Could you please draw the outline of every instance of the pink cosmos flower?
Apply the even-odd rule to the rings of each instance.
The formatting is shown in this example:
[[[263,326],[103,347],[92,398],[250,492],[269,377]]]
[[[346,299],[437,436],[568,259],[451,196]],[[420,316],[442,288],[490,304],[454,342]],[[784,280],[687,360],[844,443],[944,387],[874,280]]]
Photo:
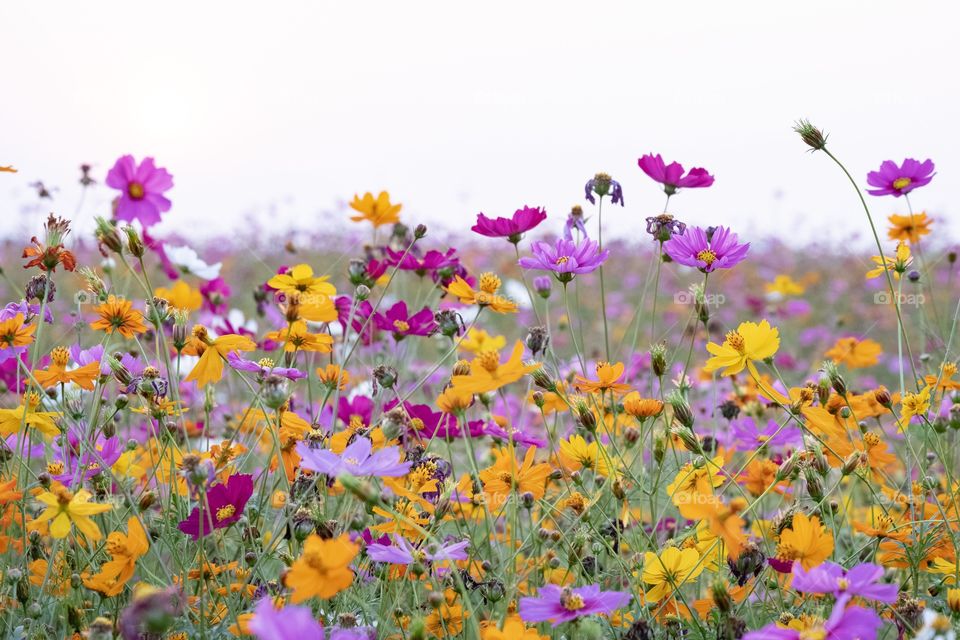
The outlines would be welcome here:
[[[551,584],[541,586],[538,597],[524,597],[519,600],[519,615],[525,622],[535,622],[552,621],[554,627],[582,616],[600,613],[608,615],[627,604],[631,598],[630,592],[601,591],[599,585],[593,585],[572,589],[568,587],[564,588]]]
[[[516,210],[511,218],[498,217],[494,219],[489,218],[482,213],[477,214],[477,223],[470,230],[487,237],[500,237],[507,238],[509,242],[516,244],[520,241],[522,234],[534,228],[547,218],[546,213],[542,208],[525,206],[521,209]]]
[[[714,177],[702,168],[692,168],[685,176],[683,166],[676,162],[672,162],[667,166],[660,155],[647,154],[638,159],[638,165],[650,178],[664,185],[664,191],[669,195],[673,195],[679,188],[703,188],[710,187],[714,182]]]
[[[225,528],[238,521],[242,515],[246,504],[253,492],[253,482],[252,475],[231,475],[225,484],[221,483],[216,485],[206,493],[206,501],[204,505],[202,523],[201,519],[200,506],[194,507],[187,519],[180,522],[178,526],[179,530],[196,540],[208,534],[213,529]]]
[[[724,226],[704,230],[700,227],[691,227],[685,235],[674,236],[662,246],[664,250],[676,263],[700,269],[705,274],[721,269],[731,268],[745,259],[750,246],[749,243],[739,244],[737,235]]]
[[[892,195],[896,197],[907,194],[917,188],[927,185],[935,175],[934,170],[935,166],[932,160],[926,159],[922,163],[912,158],[906,158],[900,166],[890,160],[883,161],[878,171],[869,172],[867,176],[867,183],[877,189],[868,189],[867,192],[874,196]]]
[[[304,442],[297,443],[296,452],[302,457],[301,466],[306,469],[332,477],[345,473],[358,476],[399,477],[409,473],[411,462],[400,462],[400,447],[386,447],[374,453],[370,439],[360,436],[347,446],[340,455],[326,449],[314,449]]]
[[[173,203],[162,194],[173,187],[173,178],[165,168],[157,168],[152,157],[145,158],[138,166],[132,155],[125,155],[118,159],[107,175],[105,182],[108,186],[121,191],[120,195],[116,200],[116,219],[126,221],[138,220],[145,228],[160,222],[162,213],[170,210]]]
[[[406,301],[399,301],[384,313],[375,313],[374,317],[377,327],[383,330],[392,332],[394,339],[398,342],[408,336],[430,336],[437,327],[433,312],[429,307],[425,307],[415,314],[409,315]]]

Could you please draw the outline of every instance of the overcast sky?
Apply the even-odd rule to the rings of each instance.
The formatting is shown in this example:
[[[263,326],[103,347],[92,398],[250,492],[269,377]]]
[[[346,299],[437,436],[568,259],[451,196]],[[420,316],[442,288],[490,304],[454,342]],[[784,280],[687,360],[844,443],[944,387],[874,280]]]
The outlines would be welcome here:
[[[627,206],[606,218],[620,234],[642,233],[642,218],[660,212],[664,197],[636,166],[637,158],[649,150],[716,174],[715,187],[679,194],[670,211],[693,224],[732,224],[747,240],[767,235],[838,240],[866,227],[854,193],[824,155],[810,155],[789,128],[796,118],[808,117],[831,134],[832,147],[860,181],[885,158],[933,158],[940,174],[912,200],[957,231],[960,223],[948,221],[960,200],[960,140],[956,118],[960,88],[957,4],[945,2],[832,1],[776,2],[525,2],[187,2],[139,3],[117,0],[92,2],[3,2],[0,6],[0,165],[13,164],[21,173],[0,175],[0,233],[25,229],[26,205],[36,201],[26,184],[38,179],[58,188],[52,208],[72,217],[78,204],[77,165],[90,161],[99,180],[119,154],[151,155],[174,175],[173,208],[162,226],[217,234],[253,214],[269,225],[306,228],[355,192],[386,189],[403,204],[407,218],[467,228],[478,211],[503,215],[524,204],[545,206],[560,221],[572,204],[582,202],[583,183],[597,171],[607,171],[623,183]],[[84,202],[80,218],[106,212],[110,192],[101,186]],[[878,216],[902,210],[902,200],[872,198]]]

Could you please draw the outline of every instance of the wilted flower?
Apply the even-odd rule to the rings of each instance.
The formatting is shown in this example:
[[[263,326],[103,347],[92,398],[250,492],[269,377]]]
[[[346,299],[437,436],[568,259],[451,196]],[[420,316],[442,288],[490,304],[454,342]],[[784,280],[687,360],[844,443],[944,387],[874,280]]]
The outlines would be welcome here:
[[[605,173],[598,173],[590,180],[585,184],[585,198],[594,205],[596,202],[594,195],[598,196],[602,199],[605,195],[610,195],[612,203],[624,206],[622,188],[619,182],[612,179],[611,176]]]

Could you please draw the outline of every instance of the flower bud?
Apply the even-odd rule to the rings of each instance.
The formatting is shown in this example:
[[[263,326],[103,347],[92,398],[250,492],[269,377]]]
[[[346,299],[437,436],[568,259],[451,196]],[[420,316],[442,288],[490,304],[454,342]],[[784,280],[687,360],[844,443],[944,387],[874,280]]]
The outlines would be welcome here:
[[[145,253],[145,246],[139,235],[138,231],[133,226],[127,225],[123,229],[127,237],[127,247],[130,254],[137,258],[142,258]]]
[[[818,128],[814,126],[807,119],[801,119],[795,123],[793,130],[800,135],[801,138],[813,151],[825,149],[828,136],[824,134]]]

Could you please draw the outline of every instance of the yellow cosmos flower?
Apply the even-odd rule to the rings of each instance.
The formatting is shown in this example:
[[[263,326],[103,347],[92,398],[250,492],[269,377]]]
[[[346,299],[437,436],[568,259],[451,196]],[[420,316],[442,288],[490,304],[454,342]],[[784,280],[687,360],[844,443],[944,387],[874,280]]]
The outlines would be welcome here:
[[[471,327],[463,340],[459,343],[458,348],[467,351],[471,353],[478,354],[484,351],[498,351],[506,345],[506,339],[503,335],[496,336],[489,334],[485,330]]]
[[[288,352],[299,351],[309,351],[323,353],[331,352],[334,340],[331,335],[323,333],[315,334],[308,331],[306,322],[299,320],[278,331],[267,333],[266,338],[284,344],[284,350]]]
[[[832,533],[824,528],[817,516],[808,516],[803,513],[795,513],[792,519],[791,527],[782,531],[777,551],[778,559],[786,561],[799,561],[804,569],[808,570],[820,564],[830,556],[834,549],[834,541]]]
[[[902,415],[902,419],[901,423],[904,428],[914,416],[924,416],[929,411],[931,403],[931,387],[928,386],[923,388],[919,393],[906,393],[903,398],[901,407]]]
[[[451,379],[453,392],[465,396],[493,391],[518,380],[527,374],[540,368],[542,364],[536,363],[527,365],[523,364],[522,359],[524,348],[523,342],[518,340],[508,360],[504,363],[500,363],[499,354],[495,351],[486,351],[481,353],[471,362],[469,375],[454,375]]]
[[[481,640],[548,640],[549,636],[540,634],[536,629],[527,627],[519,616],[515,614],[507,617],[503,623],[502,628],[498,627],[495,621],[484,621],[481,625]]]
[[[713,355],[704,366],[704,371],[711,372],[721,369],[724,376],[736,374],[747,368],[754,378],[760,378],[753,361],[771,358],[778,350],[780,341],[778,329],[771,326],[765,319],[758,324],[751,322],[742,322],[736,331],[728,332],[722,345],[711,342],[707,344],[707,350]]]
[[[27,427],[33,427],[49,438],[60,434],[60,430],[54,419],[61,417],[62,413],[56,412],[36,411],[40,404],[40,396],[35,392],[29,392],[22,403],[14,409],[0,409],[0,436],[5,437],[18,432],[23,424]]]
[[[226,334],[211,341],[204,326],[198,325],[193,328],[193,338],[183,353],[190,355],[199,355],[200,359],[185,379],[185,381],[196,381],[199,388],[203,387],[207,384],[219,381],[223,376],[225,358],[231,351],[253,351],[257,344],[247,337],[234,334]]]
[[[932,221],[924,211],[910,215],[900,215],[894,214],[888,217],[891,226],[888,230],[888,238],[892,240],[897,240],[903,242],[908,242],[912,245],[916,245],[920,240],[921,236],[929,234]]]
[[[154,292],[155,296],[167,300],[172,307],[189,311],[195,311],[201,308],[203,300],[202,296],[199,290],[193,288],[181,279],[175,282],[171,288],[161,287],[156,288]]]
[[[601,392],[609,390],[616,394],[626,393],[630,389],[629,385],[618,382],[624,373],[624,364],[619,362],[611,365],[610,363],[603,361],[597,363],[595,368],[597,380],[590,380],[584,377],[578,375],[575,379],[574,386],[578,391],[595,392]]]
[[[296,304],[299,317],[312,322],[330,322],[338,318],[334,300],[336,293],[336,289],[334,285],[328,282],[329,276],[316,277],[312,268],[307,264],[298,264],[285,273],[273,276],[266,284],[283,294],[280,300],[282,308],[286,309],[292,304]]]
[[[904,242],[898,242],[894,256],[872,256],[871,259],[875,264],[875,268],[867,272],[866,279],[873,279],[883,274],[885,270],[891,271],[894,279],[899,280],[902,275],[912,263],[913,259],[909,248]]]
[[[17,347],[26,346],[32,343],[34,339],[33,334],[36,328],[33,324],[24,324],[25,317],[21,312],[10,318],[0,322],[0,349],[6,349],[12,347]]]
[[[400,222],[399,213],[402,207],[399,203],[391,204],[389,193],[382,190],[376,198],[369,192],[365,193],[362,198],[356,195],[350,203],[350,207],[359,214],[351,216],[351,220],[356,222],[369,221],[375,228],[385,225]]]
[[[789,275],[781,274],[776,276],[773,282],[765,284],[765,289],[768,294],[777,294],[782,296],[801,295],[805,292],[805,287],[801,284],[794,280]]]
[[[668,547],[659,554],[647,551],[644,556],[644,567],[641,580],[652,587],[644,593],[648,602],[657,602],[668,596],[685,583],[694,579],[703,571],[704,563],[700,562],[700,555],[696,549],[692,548],[680,549],[676,547]]]
[[[488,307],[496,313],[514,313],[518,311],[517,304],[502,296],[496,294],[502,283],[499,277],[491,273],[482,273],[479,278],[479,291],[472,288],[469,283],[459,276],[444,290],[458,298],[462,304],[475,304],[481,307]]]
[[[43,388],[49,388],[58,384],[68,384],[72,382],[87,390],[94,390],[95,380],[100,376],[100,364],[96,361],[69,371],[65,368],[69,361],[69,351],[64,347],[60,346],[53,349],[50,354],[51,363],[48,369],[34,370],[34,377]]]
[[[313,597],[328,599],[351,585],[354,578],[354,572],[348,567],[359,551],[359,546],[352,542],[347,534],[326,541],[316,534],[311,534],[305,541],[302,555],[294,563],[285,579],[286,586],[292,589],[291,600],[296,604]]]
[[[608,452],[596,441],[587,443],[581,435],[574,435],[566,440],[560,441],[560,457],[564,466],[573,470],[578,470],[582,468],[588,468],[603,476],[608,477],[619,467],[618,462],[612,458]]]
[[[844,364],[852,369],[872,366],[877,364],[883,351],[879,343],[870,339],[860,340],[855,337],[846,337],[838,340],[831,349],[826,352],[825,356],[838,364]]]
[[[92,576],[83,578],[83,582],[86,587],[99,592],[109,597],[119,594],[125,585],[134,574],[137,560],[145,555],[149,549],[149,541],[145,530],[138,517],[134,516],[128,520],[128,534],[117,532],[110,533],[107,538],[106,550],[113,556],[111,560],[101,565],[99,573]]]
[[[629,415],[642,420],[660,415],[664,407],[664,403],[657,399],[643,398],[638,392],[634,391],[627,394],[623,399],[624,411]]]
[[[31,524],[31,526],[49,521],[49,532],[52,537],[60,539],[66,537],[70,531],[71,524],[75,525],[80,532],[89,539],[93,541],[99,540],[102,536],[100,530],[90,516],[111,510],[113,506],[108,504],[90,503],[91,494],[85,490],[80,490],[73,494],[61,485],[57,484],[52,489],[37,496],[37,500],[48,506]]]

